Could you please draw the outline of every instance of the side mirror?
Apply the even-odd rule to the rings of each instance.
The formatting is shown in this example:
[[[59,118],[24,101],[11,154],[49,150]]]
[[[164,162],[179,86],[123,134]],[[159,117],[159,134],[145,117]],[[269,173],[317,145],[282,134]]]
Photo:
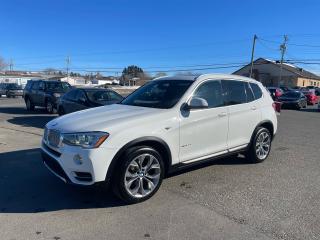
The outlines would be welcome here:
[[[187,107],[190,111],[190,109],[203,109],[208,108],[208,103],[205,99],[197,97],[192,97],[188,104],[187,103]]]

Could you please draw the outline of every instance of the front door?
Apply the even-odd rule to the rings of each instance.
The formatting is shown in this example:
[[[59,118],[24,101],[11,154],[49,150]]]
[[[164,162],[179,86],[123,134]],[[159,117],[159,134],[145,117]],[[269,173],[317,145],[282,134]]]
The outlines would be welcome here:
[[[207,80],[199,85],[194,92],[193,96],[205,99],[208,103],[208,108],[204,109],[182,110],[180,116],[180,152],[179,154],[181,162],[202,160],[210,155],[223,153],[227,148],[228,120],[228,115],[227,110],[223,105],[221,84],[219,80]]]

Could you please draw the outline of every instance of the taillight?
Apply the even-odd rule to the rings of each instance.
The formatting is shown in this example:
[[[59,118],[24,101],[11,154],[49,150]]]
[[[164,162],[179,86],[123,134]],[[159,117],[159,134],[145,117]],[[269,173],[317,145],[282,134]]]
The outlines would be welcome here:
[[[274,102],[273,101],[272,106],[276,112],[280,113],[281,111],[281,103],[279,102]]]

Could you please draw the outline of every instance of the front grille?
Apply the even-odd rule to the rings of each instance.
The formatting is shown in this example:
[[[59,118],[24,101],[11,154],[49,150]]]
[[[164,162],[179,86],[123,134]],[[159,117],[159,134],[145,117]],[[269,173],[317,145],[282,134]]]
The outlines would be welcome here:
[[[56,130],[50,129],[46,130],[48,131],[47,136],[47,140],[49,144],[50,145],[54,147],[58,147],[60,143],[60,132]]]

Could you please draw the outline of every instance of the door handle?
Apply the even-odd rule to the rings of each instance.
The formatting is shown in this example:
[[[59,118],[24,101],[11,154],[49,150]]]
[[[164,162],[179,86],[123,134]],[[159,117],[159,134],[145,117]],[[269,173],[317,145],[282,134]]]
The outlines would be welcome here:
[[[252,110],[256,110],[258,108],[256,106],[252,106],[251,109]]]
[[[219,117],[223,117],[227,116],[227,113],[225,112],[221,112],[223,113],[219,113],[218,116]]]

